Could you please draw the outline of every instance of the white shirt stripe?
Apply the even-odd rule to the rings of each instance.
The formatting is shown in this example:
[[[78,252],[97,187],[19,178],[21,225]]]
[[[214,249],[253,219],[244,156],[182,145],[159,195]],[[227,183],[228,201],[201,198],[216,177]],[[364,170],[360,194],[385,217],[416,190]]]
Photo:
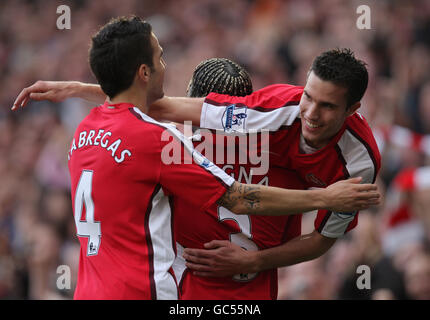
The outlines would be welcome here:
[[[360,176],[363,178],[362,183],[372,183],[376,169],[367,149],[364,144],[350,132],[347,129],[340,139],[338,145],[341,151],[342,155],[346,162],[346,168],[351,178]],[[333,212],[325,224],[321,232],[322,235],[332,238],[341,237],[345,232],[349,224],[354,218],[355,214],[345,214]]]
[[[152,209],[149,215],[149,227],[153,250],[154,281],[155,283],[157,300],[176,300],[178,299],[176,282],[173,277],[168,271],[172,266],[175,258],[174,245],[172,237],[171,210],[168,197],[167,198],[161,188],[152,201]]]
[[[363,178],[362,183],[373,183],[374,178],[376,169],[367,149],[363,143],[347,130],[346,130],[339,141],[338,145],[346,162],[346,167],[351,177],[356,177],[360,176]]]
[[[177,242],[176,241],[177,255],[175,261],[174,260],[173,269],[178,283],[179,285],[182,280],[183,274],[186,269],[185,260],[183,257],[184,249],[184,247]]]

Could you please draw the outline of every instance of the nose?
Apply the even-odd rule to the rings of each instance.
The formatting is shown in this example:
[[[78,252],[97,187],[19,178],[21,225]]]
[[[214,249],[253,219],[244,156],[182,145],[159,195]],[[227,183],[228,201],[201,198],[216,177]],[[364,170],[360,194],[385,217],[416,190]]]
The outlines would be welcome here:
[[[318,107],[316,103],[310,103],[307,108],[305,112],[305,117],[309,119],[310,120],[318,120],[319,116],[319,114]]]

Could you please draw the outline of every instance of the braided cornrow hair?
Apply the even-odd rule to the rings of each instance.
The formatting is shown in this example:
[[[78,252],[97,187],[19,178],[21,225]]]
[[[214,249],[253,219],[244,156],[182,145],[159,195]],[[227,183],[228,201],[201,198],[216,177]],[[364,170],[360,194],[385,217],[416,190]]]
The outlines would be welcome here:
[[[250,77],[247,71],[236,63],[226,58],[211,58],[200,63],[195,69],[191,80],[188,86],[187,93],[188,97],[203,97],[212,92],[231,95],[234,96],[245,96],[251,94],[253,90]]]

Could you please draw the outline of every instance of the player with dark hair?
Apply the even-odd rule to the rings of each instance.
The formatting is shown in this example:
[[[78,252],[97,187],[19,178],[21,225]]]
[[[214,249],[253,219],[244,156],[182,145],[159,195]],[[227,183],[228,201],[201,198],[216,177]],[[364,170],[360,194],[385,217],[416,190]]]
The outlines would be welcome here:
[[[177,224],[178,248],[181,249],[181,245],[187,247],[185,256],[192,261],[187,262],[188,267],[205,271],[197,274],[227,276],[221,279],[205,278],[194,275],[189,269],[185,271],[181,281],[182,294],[185,299],[239,299],[244,296],[248,299],[276,299],[277,293],[277,276],[276,269],[269,269],[262,271],[252,262],[245,266],[244,262],[249,261],[243,253],[244,248],[255,253],[258,247],[260,256],[268,253],[262,249],[274,247],[284,243],[282,262],[284,266],[316,258],[326,252],[334,243],[335,239],[323,236],[317,231],[300,236],[301,230],[300,216],[288,217],[250,217],[248,221],[237,219],[235,215],[226,213],[222,208],[213,209],[219,212],[205,218],[207,223],[201,224],[202,220],[182,217]],[[367,71],[361,62],[355,63],[352,54],[349,50],[336,50],[322,54],[316,58],[311,69],[316,71],[320,77],[335,82],[340,86],[354,87],[358,90],[349,94],[347,98],[350,101],[360,100],[365,90],[367,83]],[[298,180],[294,171],[282,170],[271,161],[269,171],[266,176],[248,175],[253,183],[266,180],[270,185],[281,186],[287,188],[305,188],[306,184]],[[285,130],[278,130],[272,133],[270,141],[270,150],[272,154],[288,154],[289,144],[280,142],[285,136]],[[241,172],[252,173],[250,164],[244,165],[234,164],[234,166],[226,166],[232,175],[238,177]],[[221,65],[218,70],[203,62],[198,68],[202,74],[219,74],[224,71]],[[208,241],[215,237],[230,239],[229,241],[210,241],[211,251],[189,249],[202,247],[202,241]],[[351,71],[358,75],[357,80],[347,74],[336,74],[335,68],[340,68],[352,64]],[[210,85],[215,93],[232,95],[222,84]],[[178,207],[176,212],[179,217],[184,211],[194,212],[190,206]],[[200,85],[200,92],[207,93],[206,82],[202,81]],[[230,252],[225,249],[236,245],[237,251]],[[212,82],[222,81],[220,77],[212,77]],[[332,69],[324,68],[324,64],[333,65]],[[216,272],[211,273],[204,272],[210,268]],[[233,278],[229,277],[234,271],[238,273]],[[225,263],[231,270],[223,270]],[[245,272],[250,268],[254,268],[250,273]],[[195,72],[190,83],[194,83]],[[210,261],[215,256],[218,260]],[[346,62],[337,61],[343,58]],[[269,256],[269,262],[274,259]],[[220,119],[215,117],[215,121]]]
[[[374,185],[357,185],[355,180],[345,183],[339,183],[322,190],[308,191],[286,190],[255,185],[242,185],[195,151],[190,143],[174,127],[155,121],[146,114],[151,104],[163,96],[163,80],[165,65],[162,55],[162,49],[149,24],[136,17],[115,19],[100,29],[93,38],[90,53],[90,66],[102,88],[108,92],[110,100],[95,109],[78,125],[68,154],[72,188],[72,200],[77,233],[81,246],[78,280],[75,299],[176,299],[178,294],[175,276],[171,268],[175,257],[175,247],[171,224],[172,209],[179,198],[204,211],[216,203],[238,214],[260,214],[283,215],[317,208],[348,209],[367,206],[378,201],[378,194]],[[180,164],[165,164],[161,151],[169,143],[181,149]],[[161,138],[166,131],[169,135],[169,141]],[[187,165],[187,157],[194,160]]]

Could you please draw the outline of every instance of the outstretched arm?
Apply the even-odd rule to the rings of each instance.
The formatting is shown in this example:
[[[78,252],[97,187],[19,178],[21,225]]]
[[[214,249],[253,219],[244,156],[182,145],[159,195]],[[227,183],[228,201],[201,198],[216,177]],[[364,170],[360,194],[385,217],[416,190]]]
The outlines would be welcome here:
[[[153,118],[159,120],[165,120],[174,122],[179,123],[183,123],[186,121],[191,121],[193,126],[200,126],[200,117],[204,100],[204,98],[171,97],[164,96],[164,97],[156,101],[150,106],[149,115]]]
[[[288,266],[315,259],[327,252],[335,242],[337,238],[330,238],[323,236],[314,230],[312,233],[300,236],[279,246],[267,249],[256,251],[248,251],[235,244],[227,240],[214,240],[204,245],[205,249],[199,249],[185,248],[183,256],[187,261],[185,265],[189,268],[197,275],[211,277],[220,277],[231,276],[242,273],[255,273],[270,269]]]
[[[98,104],[102,104],[106,99],[106,95],[97,84],[89,84],[76,81],[37,81],[37,82],[21,91],[17,97],[11,109],[16,110],[20,107],[25,107],[30,99],[38,101],[46,100],[54,102],[61,102],[68,98],[77,97]]]
[[[293,190],[249,184],[243,184],[236,181],[231,186],[218,201],[219,205],[224,207],[237,214],[262,215],[280,215],[295,214],[320,209],[325,209],[338,212],[351,212],[368,208],[369,206],[379,204],[379,199],[380,195],[377,191],[377,186],[373,184],[360,184],[361,178],[351,178],[351,179],[339,181],[331,185],[324,189],[310,190]]]
[[[103,104],[107,97],[98,84],[91,84],[74,81],[37,81],[37,82],[21,91],[15,101],[12,110],[16,110],[21,107],[25,107],[30,99],[38,101],[46,100],[54,102],[60,102],[73,97],[78,97],[98,105]],[[199,126],[200,122],[200,115],[204,98],[193,98],[169,97],[165,96],[164,98],[158,100],[151,105],[149,115],[156,120],[163,120],[181,123],[185,121],[192,121],[193,125]]]
[[[349,212],[363,209],[370,205],[379,203],[379,196],[376,190],[376,186],[371,184],[359,184],[361,178],[346,179],[331,185],[325,189],[307,191],[289,190],[242,184],[235,182],[218,203],[235,213],[266,214],[266,209],[271,215],[286,214],[300,212],[299,207],[304,211],[311,211],[310,207],[317,206],[323,206],[329,210],[339,212]],[[326,252],[335,243],[336,239],[324,236],[315,231],[310,234],[300,236],[280,246],[258,251],[248,251],[229,241],[223,240],[214,240],[206,244],[204,249],[186,248],[183,256],[187,261],[187,267],[195,271],[197,275],[215,277],[230,276],[241,273],[254,273],[269,269],[291,265],[317,258]],[[280,192],[276,196],[272,191]]]

